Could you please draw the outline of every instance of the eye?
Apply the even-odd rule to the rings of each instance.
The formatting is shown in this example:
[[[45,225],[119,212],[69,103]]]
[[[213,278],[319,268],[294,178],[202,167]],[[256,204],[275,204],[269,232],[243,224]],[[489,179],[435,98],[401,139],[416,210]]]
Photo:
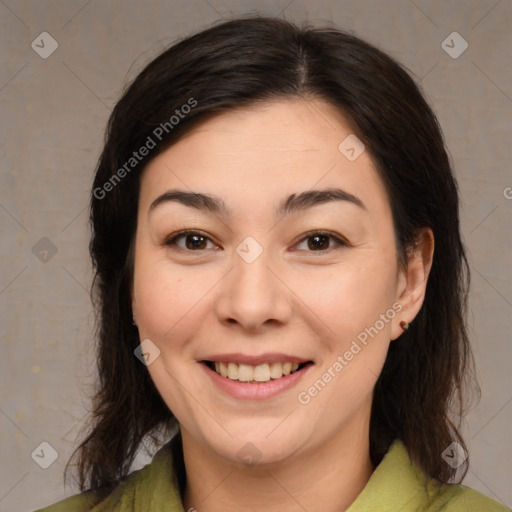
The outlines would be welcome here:
[[[163,244],[168,247],[174,246],[183,251],[196,252],[200,252],[206,249],[208,242],[213,243],[208,237],[197,231],[187,230],[178,233],[165,240]],[[311,241],[311,243],[307,243],[308,252],[325,252],[333,248],[329,245],[331,240],[335,242],[335,245],[342,246],[348,246],[347,242],[329,232],[318,231],[314,231],[309,233],[300,241],[299,245],[305,242]],[[177,243],[180,239],[184,239],[184,246]]]
[[[300,244],[306,242],[308,248],[313,250],[308,252],[323,252],[327,251],[333,247],[329,247],[330,243],[329,244],[330,240],[334,240],[338,246],[346,246],[349,244],[340,238],[328,232],[318,231],[307,233],[307,236],[301,240]],[[312,241],[309,244],[308,241]]]
[[[209,238],[199,232],[195,231],[187,230],[179,233],[164,241],[164,246],[175,246],[184,251],[200,251],[206,249],[205,245],[207,241],[211,241]],[[177,244],[177,240],[181,240],[179,239],[184,239],[185,243],[185,247]]]

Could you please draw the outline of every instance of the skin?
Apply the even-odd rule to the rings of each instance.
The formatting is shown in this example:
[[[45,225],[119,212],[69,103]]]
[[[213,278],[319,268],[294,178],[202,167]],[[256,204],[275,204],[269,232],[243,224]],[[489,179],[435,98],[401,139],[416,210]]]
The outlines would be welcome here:
[[[257,107],[223,113],[209,120],[149,162],[141,178],[132,293],[132,305],[142,340],[149,338],[161,353],[147,368],[161,396],[177,418],[181,428],[187,476],[184,506],[201,512],[232,511],[340,511],[348,508],[365,486],[374,469],[369,457],[369,422],[373,388],[384,363],[389,344],[403,333],[400,320],[413,321],[423,302],[434,246],[431,230],[425,229],[418,237],[418,250],[411,256],[406,270],[399,269],[389,199],[367,150],[351,162],[338,149],[338,144],[354,131],[334,106],[314,98],[273,101]],[[220,391],[211,381],[199,362],[207,355],[233,352],[255,355],[267,352],[281,352],[312,360],[315,364],[297,385],[275,397],[261,401],[238,400]],[[402,310],[306,405],[298,403],[297,395],[318,380],[364,329],[374,325],[379,316],[398,303]],[[345,201],[330,202],[281,218],[274,217],[274,207],[289,194],[330,187],[340,188],[360,198],[366,209]],[[221,197],[232,213],[230,219],[173,202],[166,202],[147,214],[154,199],[171,188],[214,194]],[[252,236],[262,248],[262,254],[249,265],[235,250],[247,236]],[[182,229],[200,230],[206,238],[197,250],[185,236],[169,247],[163,242]],[[320,251],[304,233],[314,230],[328,231],[348,243],[339,246],[334,239],[323,239]],[[249,442],[256,446],[260,457],[256,464],[244,464],[236,454]]]

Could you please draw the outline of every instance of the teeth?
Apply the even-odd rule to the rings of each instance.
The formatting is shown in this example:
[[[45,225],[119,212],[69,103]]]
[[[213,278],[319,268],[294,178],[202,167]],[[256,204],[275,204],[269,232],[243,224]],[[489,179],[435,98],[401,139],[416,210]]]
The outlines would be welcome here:
[[[290,374],[298,369],[299,364],[290,362],[280,363],[282,362],[265,363],[257,366],[253,366],[245,364],[238,364],[231,362],[227,363],[223,362],[215,362],[215,371],[222,376],[233,380],[237,380],[241,382],[267,382],[273,379],[277,379]]]
[[[276,379],[282,377],[283,372],[282,371],[282,364],[278,362],[275,362],[270,364],[270,377],[274,379]]]
[[[233,380],[237,380],[238,378],[239,370],[238,365],[237,365],[233,363],[228,363],[228,372],[227,374],[228,378],[232,379]]]
[[[248,365],[242,364],[241,363],[238,367],[238,380],[242,382],[249,382],[253,380],[254,371],[253,367]]]
[[[254,373],[253,380],[260,382],[266,382],[270,380],[270,370],[269,366],[266,362],[265,364],[259,365],[254,368]]]

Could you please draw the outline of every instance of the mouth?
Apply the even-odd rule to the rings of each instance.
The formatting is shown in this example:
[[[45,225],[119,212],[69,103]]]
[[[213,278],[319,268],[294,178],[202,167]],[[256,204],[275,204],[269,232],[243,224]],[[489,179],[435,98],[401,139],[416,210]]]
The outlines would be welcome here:
[[[220,376],[235,382],[247,384],[262,384],[278,380],[283,378],[300,372],[314,363],[310,361],[301,363],[288,361],[276,361],[254,365],[223,361],[208,361],[206,360],[201,362]]]

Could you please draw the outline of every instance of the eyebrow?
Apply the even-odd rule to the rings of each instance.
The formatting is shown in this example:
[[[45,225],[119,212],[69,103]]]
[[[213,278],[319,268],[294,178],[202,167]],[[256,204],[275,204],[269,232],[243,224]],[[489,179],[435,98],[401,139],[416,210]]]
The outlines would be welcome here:
[[[367,209],[364,203],[356,196],[338,188],[330,188],[321,190],[309,190],[297,194],[295,193],[290,195],[281,202],[275,212],[276,217],[288,215],[294,213],[301,212],[314,206],[336,201],[342,201],[352,203],[365,210]],[[177,202],[186,206],[194,208],[200,211],[204,211],[230,218],[230,212],[223,200],[215,195],[195,192],[190,192],[177,189],[171,189],[156,198],[151,204],[148,211],[148,216],[159,206],[168,202]]]

